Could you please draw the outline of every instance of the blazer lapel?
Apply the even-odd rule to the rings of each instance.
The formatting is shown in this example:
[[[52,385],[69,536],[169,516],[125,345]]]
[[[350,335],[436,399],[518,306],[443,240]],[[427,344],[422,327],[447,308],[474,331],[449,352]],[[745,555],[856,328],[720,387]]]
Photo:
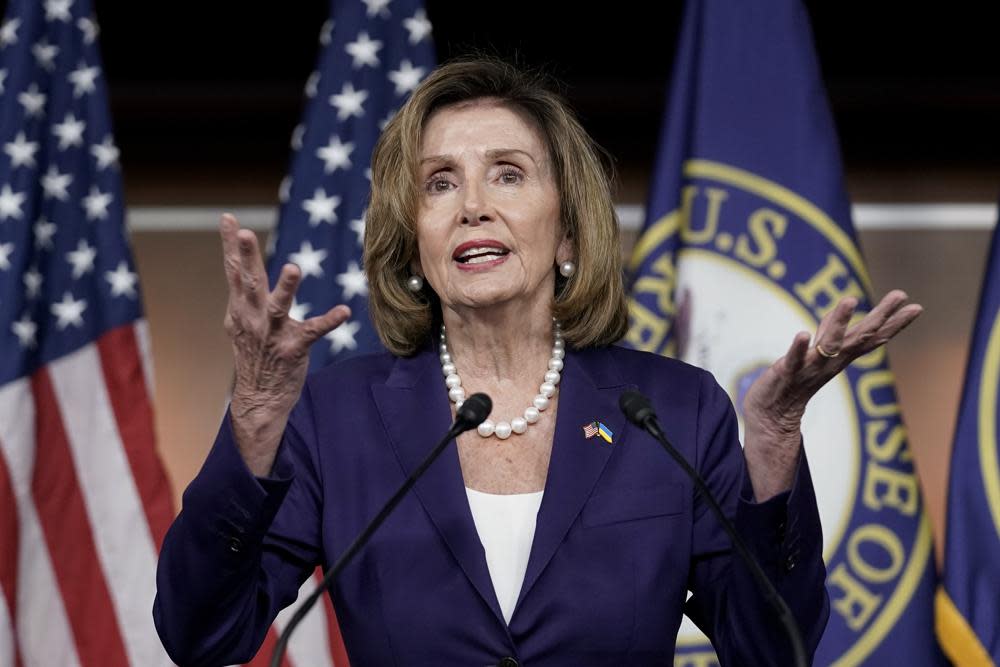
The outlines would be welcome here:
[[[372,385],[373,395],[390,440],[404,473],[408,476],[422,461],[451,425],[451,415],[447,393],[435,349],[429,346],[413,357],[397,359],[386,384]],[[471,515],[456,446],[452,442],[414,485],[413,491],[465,574],[483,599],[505,626],[489,573],[484,551]]]
[[[609,347],[567,353],[559,389],[558,411],[553,446],[543,499],[537,518],[534,538],[525,576],[512,621],[524,600],[562,542],[582,509],[614,451],[624,444],[628,431],[627,423],[618,406],[618,397],[627,385],[622,381]],[[611,445],[598,435],[587,439],[583,427],[595,421],[601,422],[613,432]]]

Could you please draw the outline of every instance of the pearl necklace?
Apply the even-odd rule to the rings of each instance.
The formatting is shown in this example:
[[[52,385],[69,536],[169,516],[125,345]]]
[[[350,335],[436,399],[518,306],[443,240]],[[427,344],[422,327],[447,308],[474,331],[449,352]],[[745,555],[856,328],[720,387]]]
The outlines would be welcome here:
[[[529,426],[540,419],[540,413],[549,407],[551,399],[561,378],[565,348],[560,324],[553,319],[553,333],[554,339],[552,353],[548,363],[548,367],[538,393],[534,398],[531,406],[525,409],[523,416],[496,422],[487,419],[478,426],[477,431],[484,438],[494,435],[503,441],[513,434],[524,434]],[[450,400],[459,408],[465,399],[465,391],[448,348],[445,328],[442,324],[440,336],[440,359]]]

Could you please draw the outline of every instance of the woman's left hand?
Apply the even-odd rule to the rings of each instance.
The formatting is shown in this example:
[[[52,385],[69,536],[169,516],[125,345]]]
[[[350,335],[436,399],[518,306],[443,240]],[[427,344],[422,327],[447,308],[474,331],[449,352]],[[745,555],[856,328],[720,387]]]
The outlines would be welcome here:
[[[909,304],[907,295],[899,290],[893,290],[884,297],[878,305],[853,326],[849,326],[857,306],[857,300],[853,298],[842,299],[820,322],[812,346],[809,332],[801,332],[796,335],[787,353],[772,364],[751,386],[744,399],[745,433],[745,456],[756,500],[761,502],[791,487],[799,457],[801,420],[808,402],[816,392],[855,360],[887,342],[919,316],[923,309],[919,304]]]

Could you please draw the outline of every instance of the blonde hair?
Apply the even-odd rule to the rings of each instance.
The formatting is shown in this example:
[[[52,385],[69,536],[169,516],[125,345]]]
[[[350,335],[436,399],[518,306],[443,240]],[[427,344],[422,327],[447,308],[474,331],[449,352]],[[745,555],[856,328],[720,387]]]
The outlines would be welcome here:
[[[406,288],[411,262],[417,252],[416,225],[419,192],[417,174],[423,130],[428,118],[440,108],[488,98],[517,112],[534,122],[548,146],[560,199],[560,221],[573,246],[577,271],[568,281],[557,274],[552,315],[560,321],[566,343],[577,348],[611,344],[623,336],[628,326],[618,225],[611,192],[612,174],[607,156],[588,135],[563,99],[551,89],[548,79],[539,73],[522,71],[506,63],[490,59],[453,61],[436,69],[417,88],[381,134],[372,154],[372,185],[364,241],[364,264],[369,284],[369,311],[376,330],[388,351],[401,356],[411,355],[428,340],[433,328],[441,322],[440,303],[430,286],[415,294]]]

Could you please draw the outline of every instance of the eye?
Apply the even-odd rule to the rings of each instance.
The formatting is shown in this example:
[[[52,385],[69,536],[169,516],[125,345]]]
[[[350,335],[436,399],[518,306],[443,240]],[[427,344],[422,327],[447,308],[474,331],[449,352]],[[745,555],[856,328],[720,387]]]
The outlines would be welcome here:
[[[520,183],[524,180],[524,172],[519,168],[510,164],[505,164],[500,166],[500,169],[497,176],[499,182],[505,185],[516,185]]]
[[[454,187],[454,185],[447,172],[436,172],[427,179],[424,184],[425,191],[431,194],[446,192]]]

